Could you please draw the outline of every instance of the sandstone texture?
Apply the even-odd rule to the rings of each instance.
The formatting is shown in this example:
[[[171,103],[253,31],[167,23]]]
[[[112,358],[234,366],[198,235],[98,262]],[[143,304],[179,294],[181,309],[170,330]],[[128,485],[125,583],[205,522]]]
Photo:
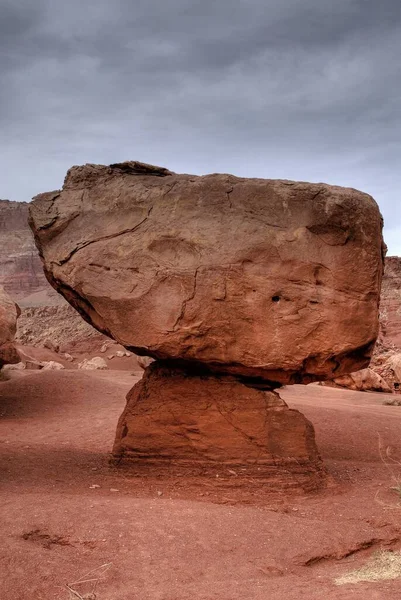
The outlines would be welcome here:
[[[377,206],[371,197],[355,190],[319,184],[257,179],[243,179],[228,175],[177,175],[162,168],[129,162],[109,166],[93,165],[72,168],[68,173],[62,190],[38,195],[30,207],[30,221],[49,281],[92,325],[134,352],[156,358],[206,365],[217,372],[262,379],[276,384],[313,381],[338,376],[367,366],[378,332],[378,307],[383,265],[381,228],[383,223]]]
[[[20,362],[20,358],[14,344],[14,339],[16,330],[17,320],[20,311],[18,307],[4,291],[0,287],[0,368],[6,364],[12,364]]]
[[[155,469],[167,468],[171,473],[176,469],[189,468],[192,474],[224,466],[236,470],[237,475],[242,475],[241,468],[248,474],[264,479],[273,487],[296,487],[311,490],[320,485],[324,472],[315,443],[313,426],[299,411],[290,409],[277,393],[253,388],[239,382],[233,377],[191,373],[179,368],[172,368],[161,362],[157,361],[146,369],[143,379],[134,386],[127,396],[127,406],[119,421],[113,454],[117,460],[153,464]]]

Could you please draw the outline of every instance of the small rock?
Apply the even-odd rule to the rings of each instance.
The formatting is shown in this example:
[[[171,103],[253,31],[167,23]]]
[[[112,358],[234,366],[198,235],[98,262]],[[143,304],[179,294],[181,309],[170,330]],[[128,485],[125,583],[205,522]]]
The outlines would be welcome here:
[[[23,370],[27,367],[25,367],[25,363],[21,362],[14,364],[7,364],[2,367],[2,370],[5,371]]]
[[[161,491],[157,491],[157,494],[160,498],[163,494],[163,492]]]
[[[119,492],[119,490],[115,488],[110,488],[110,491],[113,492]]]
[[[106,342],[101,346],[100,351],[101,353],[105,353],[107,350],[109,346],[109,344],[110,343]]]
[[[112,354],[107,356],[108,360],[111,360],[115,358],[115,356],[116,355]]]
[[[68,353],[64,353],[63,357],[67,360],[69,361],[73,361],[75,359]]]
[[[42,362],[43,368],[42,366],[43,370],[62,370],[66,368],[62,365],[62,364],[55,361],[44,361]]]
[[[88,487],[91,489],[96,489],[100,488],[100,485],[96,484],[94,484]]]
[[[94,357],[91,359],[85,359],[80,363],[78,365],[78,369],[89,370],[103,370],[108,369],[107,363],[106,362],[103,358],[99,357]]]
[[[126,356],[125,355],[125,352],[120,350],[119,350],[117,351],[116,352],[116,356],[121,358],[122,357]]]

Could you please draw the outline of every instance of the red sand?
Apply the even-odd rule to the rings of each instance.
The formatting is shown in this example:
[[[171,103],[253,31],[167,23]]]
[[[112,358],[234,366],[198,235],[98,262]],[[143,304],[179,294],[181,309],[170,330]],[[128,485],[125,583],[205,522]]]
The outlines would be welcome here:
[[[401,454],[401,407],[383,406],[384,395],[353,392],[315,386],[288,388],[281,393],[289,404],[301,410],[315,425],[318,444],[330,474],[330,485],[316,496],[281,497],[272,495],[254,481],[244,478],[241,487],[233,487],[237,476],[222,469],[219,478],[158,478],[137,468],[134,475],[109,466],[108,459],[117,421],[124,405],[126,393],[137,379],[126,372],[87,372],[68,370],[60,372],[26,372],[0,384],[0,446],[2,537],[0,553],[0,597],[9,600],[68,600],[66,584],[104,563],[113,563],[96,590],[98,600],[332,600],[401,599],[401,580],[336,587],[332,579],[362,565],[373,552],[382,547],[397,549],[401,547],[401,508],[394,508],[398,497],[390,490],[391,476],[379,457],[378,437]],[[82,595],[91,588],[78,588]]]

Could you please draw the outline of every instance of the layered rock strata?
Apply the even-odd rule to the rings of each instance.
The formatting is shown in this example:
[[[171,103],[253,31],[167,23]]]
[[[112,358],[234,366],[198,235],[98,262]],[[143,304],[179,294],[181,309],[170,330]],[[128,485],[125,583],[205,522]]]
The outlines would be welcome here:
[[[19,302],[26,297],[41,292],[45,293],[48,288],[52,291],[45,278],[40,260],[28,222],[28,203],[0,200],[0,285],[11,297]]]
[[[162,462],[252,463],[266,473],[275,465],[295,474],[299,464],[316,474],[322,472],[311,427],[301,415],[290,410],[272,390],[282,384],[303,383],[340,376],[367,366],[378,332],[378,307],[383,266],[382,219],[373,198],[355,190],[319,184],[239,178],[230,175],[180,176],[165,169],[131,161],[108,166],[92,165],[71,168],[62,190],[38,195],[30,207],[30,221],[49,282],[96,328],[136,353],[157,359],[145,372],[144,379],[129,396],[127,408],[118,428],[115,454],[138,460],[150,459]]]

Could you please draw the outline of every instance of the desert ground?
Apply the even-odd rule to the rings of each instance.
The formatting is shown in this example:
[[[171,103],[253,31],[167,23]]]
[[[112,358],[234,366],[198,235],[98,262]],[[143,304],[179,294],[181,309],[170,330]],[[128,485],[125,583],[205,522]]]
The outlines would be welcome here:
[[[133,472],[112,466],[109,459],[117,421],[125,404],[125,394],[142,375],[142,371],[121,359],[120,370],[100,371],[28,371],[14,374],[0,385],[1,407],[0,438],[2,529],[0,597],[9,600],[66,600],[70,598],[96,598],[100,600],[275,600],[304,598],[308,600],[393,599],[401,597],[400,579],[338,584],[337,579],[362,567],[383,551],[393,550],[395,558],[401,547],[401,500],[394,487],[401,467],[386,456],[385,449],[391,449],[393,459],[401,454],[400,430],[401,407],[383,405],[386,395],[348,391],[314,385],[286,387],[281,393],[290,406],[301,410],[315,425],[318,444],[328,472],[328,485],[316,495],[272,494],[268,487],[222,466],[218,477],[160,476],[139,467]]]

